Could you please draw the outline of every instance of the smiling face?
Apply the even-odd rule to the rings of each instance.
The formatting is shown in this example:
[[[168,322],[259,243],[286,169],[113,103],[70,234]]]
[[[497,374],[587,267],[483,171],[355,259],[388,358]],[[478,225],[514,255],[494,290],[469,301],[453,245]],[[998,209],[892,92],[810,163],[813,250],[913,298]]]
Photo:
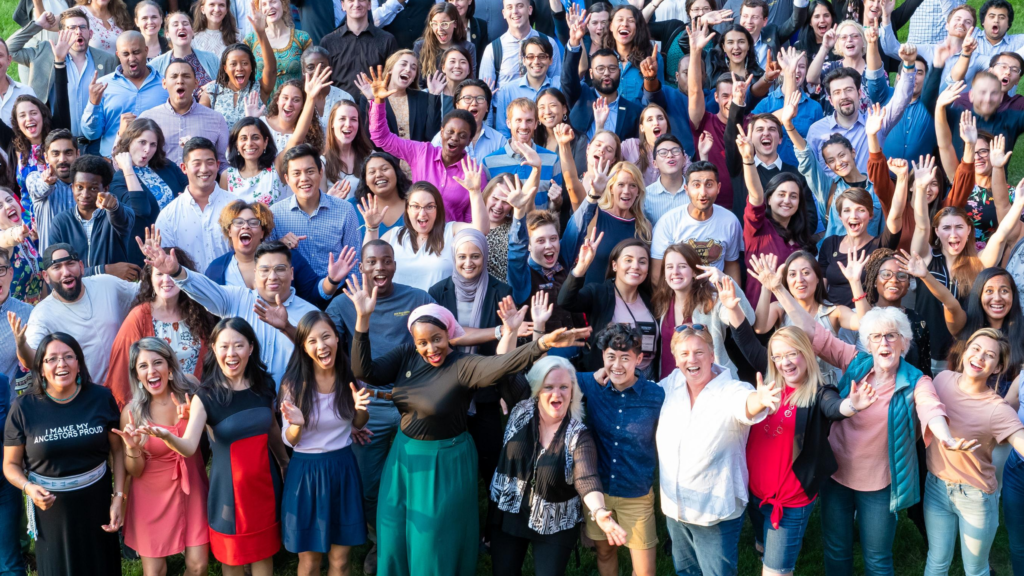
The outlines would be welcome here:
[[[418,68],[418,62],[415,56],[410,54],[405,54],[398,59],[391,71],[391,77],[390,88],[406,90],[417,80]]]
[[[412,335],[417,351],[426,362],[432,366],[437,367],[441,366],[450,351],[448,332],[434,325],[424,322],[417,322],[412,325]]]
[[[669,133],[669,124],[663,111],[658,108],[650,107],[644,111],[641,120],[641,130],[645,138],[649,145],[653,145],[657,138],[663,134]]]
[[[647,277],[649,269],[649,257],[646,250],[638,246],[631,246],[622,250],[618,258],[612,261],[612,269],[615,274],[616,281],[632,287],[639,287]]]
[[[45,278],[48,284],[61,299],[67,302],[77,301],[81,295],[82,289],[83,263],[79,260],[69,260],[51,265],[45,272]],[[52,255],[53,261],[69,257],[68,252],[64,250],[56,250]]]
[[[442,160],[446,165],[450,165],[462,159],[465,155],[465,148],[470,144],[473,127],[461,119],[452,117],[442,128],[441,133],[441,140],[443,145],[442,152]]]
[[[691,267],[683,255],[676,251],[666,252],[664,259],[664,276],[670,289],[677,292],[685,292],[689,290],[693,283],[695,272]]]
[[[730,108],[731,110],[733,86],[731,81],[724,81],[717,84],[715,89],[714,98],[719,105],[719,117],[723,119],[727,119]]]
[[[961,217],[957,215],[949,215],[941,218],[938,225],[935,229],[935,235],[939,238],[940,244],[944,252],[954,256],[960,254],[971,240],[973,235],[971,226]]]
[[[635,202],[639,199],[641,182],[636,182],[632,174],[626,170],[622,170],[612,175],[609,185],[612,201],[612,207],[617,210],[623,213],[630,211]]]
[[[430,28],[441,46],[447,46],[451,41],[455,29],[453,19],[443,12],[439,12],[432,17],[430,21]]]
[[[781,136],[779,128],[777,124],[769,120],[760,119],[754,122],[753,131],[753,143],[756,151],[760,156],[770,157],[775,155],[777,148],[781,141]]]
[[[617,44],[624,46],[630,46],[636,34],[637,22],[632,12],[626,9],[617,10],[611,20],[610,29]]]
[[[195,74],[191,66],[186,63],[171,63],[166,70],[162,85],[168,91],[170,105],[176,109],[186,109],[191,107],[194,102],[193,94],[198,85]]]
[[[899,262],[894,259],[886,260],[880,267],[875,282],[875,288],[881,298],[893,303],[898,303],[906,294],[909,288],[909,277],[907,273],[900,270]]]
[[[691,173],[686,184],[687,192],[691,202],[697,210],[704,211],[710,210],[716,200],[720,190],[720,184],[715,174],[710,171],[700,171]]]
[[[370,6],[369,0],[343,0],[342,4],[347,18],[352,18],[358,20],[366,19],[369,12]]]
[[[302,58],[303,73],[307,75],[315,74],[318,65],[322,71],[331,66],[329,59],[324,55],[318,52],[307,52]]]
[[[696,335],[692,335],[676,343],[672,350],[676,365],[686,379],[688,385],[697,387],[702,386],[713,378],[712,368],[714,363],[714,352],[702,338]]]
[[[496,188],[487,199],[486,205],[488,218],[493,227],[503,224],[512,210],[511,205],[502,198],[507,194],[507,188],[502,184],[495,184]]]
[[[544,379],[537,396],[538,402],[538,409],[551,420],[559,421],[565,417],[571,406],[573,387],[570,373],[566,369],[556,368],[548,372]]]
[[[524,0],[503,0],[502,14],[510,29],[523,29],[530,27],[529,17],[532,13],[532,7],[528,1]]]
[[[809,365],[803,355],[784,338],[773,338],[770,343],[770,359],[786,384],[791,387],[798,387],[805,382]]]
[[[10,269],[11,264],[9,259],[2,256],[0,256],[0,267],[7,267],[8,269],[6,274],[0,276],[0,304],[4,303],[10,295],[10,287],[13,281],[14,274]]]
[[[825,5],[819,3],[815,5],[810,21],[811,28],[814,32],[817,41],[820,42],[824,34],[832,27],[833,23],[832,16],[828,9]]]
[[[238,152],[245,160],[255,162],[262,156],[266,149],[269,141],[263,134],[258,127],[252,125],[243,127],[239,132],[236,142],[236,147]]]
[[[552,60],[550,55],[545,52],[541,47],[535,44],[530,44],[526,46],[522,59],[528,77],[536,81],[542,81],[546,76]]]
[[[656,166],[661,174],[667,176],[675,176],[681,173],[683,168],[683,151],[680,145],[671,141],[664,141],[654,150],[655,162]]]
[[[840,215],[841,221],[848,235],[855,236],[865,233],[872,216],[868,208],[860,204],[854,202],[848,199],[844,199],[840,208]]]
[[[430,193],[422,190],[415,190],[407,197],[407,213],[406,226],[411,225],[414,231],[419,234],[428,234],[433,228],[436,218],[438,206],[433,197]]]
[[[899,364],[903,352],[906,348],[906,342],[903,336],[899,332],[896,326],[883,322],[879,322],[874,326],[874,330],[868,335],[868,351],[872,354],[875,368],[885,371],[894,370]]]
[[[143,5],[136,11],[135,23],[141,33],[148,37],[155,37],[159,32],[163,24],[163,19],[161,11],[156,6],[147,5]]]
[[[590,71],[594,89],[599,93],[606,96],[614,95],[617,91],[620,83],[620,70],[617,58],[613,56],[606,55],[604,56],[596,56],[591,59],[591,66]]]
[[[280,90],[277,98],[278,112],[278,119],[285,125],[292,126],[297,123],[300,114],[302,110],[305,98],[301,89],[292,85],[285,85]]]
[[[602,132],[593,138],[587,148],[587,156],[588,172],[595,169],[600,163],[612,163],[615,159],[617,146],[616,143],[610,134]]]
[[[851,117],[859,110],[858,106],[860,98],[860,94],[855,82],[852,78],[848,78],[844,77],[835,79],[829,83],[829,100],[836,109],[838,113],[844,117]]]
[[[227,13],[227,4],[226,0],[203,0],[201,10],[210,25],[219,26],[224,19]]]
[[[463,242],[458,246],[455,256],[455,271],[466,280],[475,280],[481,273],[485,273],[486,266],[481,249],[471,242]]]
[[[254,220],[258,221],[256,214],[251,209],[247,208],[240,212],[233,220],[229,228],[229,236],[234,252],[248,256],[252,256],[263,239],[264,235],[263,229],[261,225],[252,226],[250,222]]]
[[[137,166],[148,166],[148,164],[157,152],[158,142],[156,133],[150,130],[146,130],[130,142],[128,150],[131,156],[133,164]],[[70,165],[68,169],[70,171]]]
[[[969,98],[973,105],[975,113],[980,116],[988,117],[995,113],[1002,102],[1004,97],[1001,81],[993,79],[989,77],[979,77],[974,79],[969,94]]]
[[[741,32],[733,30],[726,33],[722,46],[727,57],[732,64],[743,64],[745,61],[750,48],[749,43],[746,36]]]
[[[962,371],[964,375],[977,380],[987,380],[991,375],[1001,373],[1003,369],[1001,365],[1001,350],[998,342],[987,336],[978,336],[971,340],[963,354],[962,359],[963,364]]]
[[[568,111],[556,97],[549,95],[543,95],[537,102],[540,119],[541,124],[548,128],[552,128],[564,120]]]
[[[812,299],[818,284],[820,280],[816,274],[812,265],[806,258],[801,257],[793,260],[789,266],[786,275],[786,285],[791,294],[798,300],[805,300]]]
[[[77,206],[81,212],[91,212],[96,209],[96,200],[100,192],[107,192],[107,187],[103,185],[103,181],[101,176],[82,172],[77,172],[71,186],[75,201]]]
[[[266,16],[268,24],[274,23],[282,19],[285,14],[281,0],[259,0],[259,8]]]
[[[163,274],[157,270],[153,269],[150,278],[154,293],[158,299],[164,302],[172,301],[180,292],[180,288],[175,283],[172,277],[167,274]]]
[[[156,397],[166,393],[171,372],[171,368],[166,359],[158,353],[150,350],[140,350],[134,367],[135,375],[138,380],[152,396]]]
[[[529,249],[531,258],[545,269],[553,268],[557,263],[560,251],[560,237],[557,229],[554,225],[546,224],[536,228],[529,233]]]
[[[319,195],[319,188],[322,175],[320,170],[317,166],[315,159],[311,156],[305,156],[291,159],[286,166],[286,178],[291,191],[302,201],[311,200]]]
[[[24,101],[17,104],[14,110],[15,117],[19,128],[24,135],[34,144],[40,144],[45,136],[42,134],[43,128],[43,117],[42,113],[37,105],[30,101]]]
[[[178,48],[188,47],[191,43],[194,37],[194,32],[189,17],[182,13],[172,13],[167,20],[167,33],[172,44]]]
[[[449,0],[449,2],[455,6],[460,16],[465,20],[468,9],[472,4],[474,0]]]
[[[61,390],[65,390],[75,386],[79,371],[79,361],[74,351],[67,345],[62,342],[54,340],[47,344],[43,359],[42,374],[48,387],[55,387]]]
[[[21,208],[14,196],[4,189],[0,189],[0,230],[7,230],[15,226],[20,226],[22,223],[21,212]]]
[[[844,178],[850,175],[856,165],[855,152],[841,143],[827,145],[822,151],[822,155],[826,164],[836,175]]]
[[[195,187],[202,190],[212,189],[216,184],[216,178],[219,166],[218,160],[214,151],[205,149],[194,149],[189,154],[181,167],[187,176],[189,183],[189,187]]]
[[[482,124],[486,118],[489,106],[483,89],[477,86],[466,86],[460,91],[459,99],[456,103],[456,108],[464,110],[472,114],[478,126]]]
[[[228,53],[225,68],[230,84],[230,88],[236,91],[241,89],[248,84],[252,74],[252,64],[248,54],[240,50],[235,50]]]
[[[980,135],[975,146],[975,165],[974,167],[975,173],[987,176],[991,175],[992,170],[992,166],[989,159],[991,143]]]
[[[442,69],[448,81],[456,85],[467,78],[471,70],[470,63],[463,54],[456,50],[452,50],[445,55],[442,65]]]
[[[315,366],[321,370],[329,370],[333,368],[337,357],[338,341],[337,335],[328,323],[322,320],[315,323],[311,329],[308,336],[303,343],[303,348],[306,354],[312,359]]]
[[[836,48],[843,57],[850,58],[858,58],[864,56],[866,44],[864,36],[860,29],[852,25],[848,25],[838,29],[836,39]]]
[[[136,36],[123,36],[118,38],[116,45],[116,51],[123,74],[128,78],[134,80],[139,80],[145,77],[148,73],[148,69],[146,65],[148,50],[142,37]]]
[[[800,207],[801,191],[798,184],[790,181],[782,184],[776,189],[768,199],[768,203],[774,217],[787,222],[796,214]]]
[[[388,246],[374,245],[367,247],[364,251],[359,265],[360,271],[378,290],[378,296],[390,294],[393,288],[393,280],[397,267],[395,262],[393,249]]]
[[[278,253],[263,253],[256,262],[256,270],[254,286],[261,298],[269,302],[274,302],[275,295],[279,297],[283,304],[291,294],[293,275],[293,268],[286,255]]]
[[[332,127],[332,133],[339,143],[345,146],[351,145],[358,135],[359,127],[359,112],[357,108],[344,104],[340,104],[334,115],[334,121]]]
[[[397,193],[397,175],[393,166],[385,158],[373,157],[368,162],[366,168],[366,183],[369,189],[375,196],[386,195],[393,193]]]
[[[71,49],[73,52],[82,53],[88,49],[88,43],[92,37],[92,32],[86,19],[75,17],[69,17],[64,20],[63,29],[71,32],[72,36]]]
[[[991,320],[995,320],[1002,321],[1010,313],[1013,294],[1010,284],[1010,279],[1005,275],[1000,275],[991,278],[985,284],[982,290],[981,297],[981,303],[987,317]]]
[[[215,358],[222,373],[229,379],[239,379],[243,377],[248,361],[253,351],[253,346],[242,334],[228,327],[220,332],[214,344]]]
[[[756,39],[760,36],[761,31],[767,22],[767,16],[762,8],[758,6],[751,7],[749,6],[742,6],[740,12],[740,25],[750,33],[751,37]]]
[[[520,143],[532,146],[532,142],[537,125],[537,120],[536,115],[532,109],[526,108],[519,106],[513,106],[510,114],[508,118],[508,125],[514,138]]]
[[[949,36],[964,39],[968,34],[973,33],[975,23],[974,18],[969,10],[965,9],[955,9],[950,15],[947,21],[946,30]]]
[[[1017,86],[1020,81],[1022,72],[1020,60],[1008,55],[998,57],[995,65],[988,70],[1000,80],[1001,91],[1005,93]]]

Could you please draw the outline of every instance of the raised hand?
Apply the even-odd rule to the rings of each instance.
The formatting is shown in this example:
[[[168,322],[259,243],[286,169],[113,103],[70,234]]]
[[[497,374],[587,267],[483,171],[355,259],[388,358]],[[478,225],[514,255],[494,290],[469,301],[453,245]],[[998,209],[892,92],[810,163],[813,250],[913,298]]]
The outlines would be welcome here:
[[[785,129],[793,125],[793,121],[797,114],[801,97],[801,90],[796,90],[785,98],[785,104],[778,113],[778,116]]]
[[[139,456],[142,450],[141,445],[144,440],[144,435],[138,432],[135,425],[133,414],[129,411],[128,413],[129,423],[121,430],[115,428],[110,430],[122,439],[128,453],[133,457]]]
[[[560,123],[555,126],[554,130],[556,141],[559,145],[570,145],[572,142],[575,136],[573,129],[568,123]]]
[[[140,278],[142,269],[135,264],[130,262],[117,262],[119,263],[107,264],[104,267],[104,273],[114,276],[129,282],[135,282]]]
[[[823,35],[820,50],[827,52],[832,51],[837,41],[837,26],[833,25],[831,29],[827,30]]]
[[[972,144],[972,145],[976,143],[978,138],[978,133],[976,119],[972,111],[968,110],[964,110],[961,115],[960,126],[960,135],[963,140]]]
[[[44,183],[48,186],[54,186],[58,179],[55,167],[53,164],[49,164],[41,173]]]
[[[577,260],[576,269],[585,272],[593,262],[596,256],[597,250],[603,238],[604,232],[598,233],[596,227],[585,240],[580,250]],[[578,278],[584,274],[578,274]]]
[[[733,86],[732,99],[733,104],[741,107],[745,106],[747,91],[754,75],[747,75],[746,79],[738,78],[734,72],[730,72],[732,79]]]
[[[74,33],[69,30],[60,30],[56,41],[50,39],[51,48],[54,54],[55,62],[64,62],[70,50]]]
[[[292,425],[301,427],[305,424],[305,420],[301,410],[290,401],[285,400],[281,402],[280,408],[282,415],[282,419],[288,426],[292,426]]]
[[[32,229],[30,225],[26,224],[25,224],[9,229],[11,231],[6,231],[11,239],[15,241],[16,244],[20,244],[29,239],[39,239],[36,231]]]
[[[281,302],[280,295],[276,293],[274,296],[275,302],[272,304],[262,299],[257,299],[253,307],[253,312],[265,323],[279,330],[285,330],[289,324],[287,310]]]
[[[978,47],[978,42],[977,38],[972,35],[968,35],[964,40],[961,46],[961,52],[969,57]]]
[[[346,179],[341,179],[333,184],[327,191],[328,195],[341,199],[348,199],[348,198],[352,191],[350,182]]]
[[[900,158],[891,158],[887,160],[887,165],[890,171],[894,173],[899,178],[906,178],[909,173],[909,165],[906,159]]]
[[[553,303],[549,303],[549,297],[547,292],[543,290],[539,290],[531,297],[531,317],[535,327],[544,327],[553,314]]]
[[[561,328],[545,335],[538,341],[548,348],[559,348],[585,345],[587,339],[592,331],[591,327],[570,330],[565,328]]]
[[[926,188],[929,183],[936,179],[936,171],[935,158],[931,155],[919,156],[918,162],[911,162],[912,166],[915,184],[918,189]]]
[[[154,269],[164,274],[174,274],[179,270],[180,266],[177,260],[174,249],[166,253],[161,247],[160,234],[158,229],[154,225],[145,229],[145,240],[136,236],[136,240],[145,258],[145,262]]]
[[[962,80],[954,83],[946,87],[940,94],[937,99],[936,104],[937,107],[944,107],[948,106],[956,101],[960,95],[966,88],[966,84]]]
[[[358,280],[354,275],[346,280],[346,285],[343,289],[344,294],[351,300],[358,316],[370,317],[375,308],[377,297],[377,287],[373,286],[372,290],[368,289],[368,283],[367,276],[363,274],[361,286],[358,282]]]
[[[715,26],[724,22],[733,22],[733,10],[729,9],[722,9],[708,12],[698,18],[701,22],[709,26]]]
[[[96,202],[97,208],[109,211],[113,211],[117,209],[119,204],[117,198],[109,193],[101,192],[97,194]]]
[[[513,334],[518,334],[520,327],[523,323],[527,311],[529,307],[524,305],[521,309],[517,309],[514,301],[511,296],[507,296],[499,301],[498,317],[502,320],[506,333]]]
[[[20,346],[25,343],[25,335],[27,331],[27,321],[23,322],[13,311],[7,311],[7,319],[16,344]]]
[[[459,161],[463,174],[461,179],[458,175],[453,177],[454,181],[466,189],[470,194],[481,193],[481,188],[483,167],[482,163],[477,162],[467,154]]]
[[[755,152],[752,142],[752,137],[753,123],[752,121],[745,132],[742,127],[743,126],[738,127],[738,132],[736,140],[736,145],[741,156],[742,161],[747,164],[751,164],[753,161]]]
[[[610,177],[610,171],[612,163],[610,159],[606,161],[600,161],[595,168],[595,173],[593,176],[591,181],[594,192],[598,195],[603,195]]]
[[[726,278],[725,273],[713,266],[698,265],[697,268],[702,271],[699,275],[695,276],[695,280],[707,279],[710,284],[717,284]]]
[[[563,188],[557,182],[551,181],[547,192],[550,209],[555,209],[561,206]]]
[[[726,309],[734,310],[739,307],[741,300],[736,294],[735,284],[731,279],[725,278],[715,284],[718,292],[718,299]]]
[[[439,70],[428,76],[426,80],[429,94],[438,95],[442,93],[447,82],[445,73]]]
[[[266,107],[262,101],[258,90],[253,90],[244,99],[243,109],[245,116],[258,118],[262,116],[266,113]]]
[[[772,57],[772,52],[769,47],[767,54],[767,61],[765,71],[763,77],[766,83],[773,83],[782,73],[782,68]],[[748,85],[753,75],[748,75]]]
[[[89,85],[89,101],[95,106],[99,106],[107,86],[106,84],[97,83],[98,77],[98,70],[94,75]]]
[[[379,104],[384,102],[387,98],[396,93],[397,90],[389,88],[391,77],[390,73],[384,74],[382,66],[378,65],[376,68],[370,67],[370,78],[368,82],[375,102]],[[364,81],[367,81],[365,74],[362,74]]]
[[[130,152],[125,151],[117,154],[114,157],[114,162],[117,168],[125,173],[125,176],[128,177],[128,172],[133,170],[134,164]],[[53,178],[56,178],[55,173]]]
[[[870,44],[874,44],[878,42],[879,36],[879,31],[876,25],[872,25],[864,28],[864,33],[866,42]]]
[[[900,263],[900,269],[917,278],[923,278],[929,272],[921,256],[915,253],[909,253],[905,250],[900,250],[900,253],[895,255],[896,260]]]
[[[866,377],[859,385],[856,381],[852,381],[848,397],[854,410],[858,412],[865,410],[869,407],[877,400],[877,396],[872,386],[866,382]]]
[[[369,405],[371,397],[371,391],[367,388],[360,388],[350,381],[350,390],[351,388],[354,404],[354,409],[357,411],[366,411]]]
[[[899,58],[908,66],[914,66],[916,61],[917,53],[917,49],[915,45],[907,43],[900,46],[898,53]]]
[[[354,83],[362,95],[368,100],[372,100],[374,96],[373,94],[373,90],[366,75],[364,74],[357,74],[354,80]]]
[[[597,130],[604,129],[609,115],[608,101],[603,97],[598,97],[592,105],[594,118],[594,124]]]
[[[714,136],[708,131],[703,131],[699,138],[698,145],[699,158],[703,160],[708,160],[710,151],[714,144]]]
[[[777,386],[775,381],[772,381],[767,384],[764,383],[762,374],[758,372],[756,378],[756,392],[759,401],[763,407],[769,411],[769,413],[774,413],[778,408],[781,401],[781,388]]]
[[[656,78],[658,73],[657,52],[657,47],[652,47],[651,55],[640,62],[640,69],[641,75],[645,78]]]
[[[522,211],[526,211],[529,207],[529,203],[533,195],[531,191],[525,190],[518,174],[509,175],[505,174],[502,181],[506,189],[505,197],[505,201],[515,209]]]
[[[34,20],[34,23],[45,30],[52,31],[56,29],[58,21],[52,12],[48,11],[44,11],[39,17]]]
[[[567,15],[567,22],[569,29],[569,38],[568,42],[569,46],[575,47],[579,46],[583,38],[588,32],[586,25],[589,18],[588,14],[586,10],[581,11],[577,5],[574,3],[570,5]]]
[[[359,204],[357,204],[357,208],[362,216],[367,228],[373,229],[377,229],[383,221],[385,215],[389,207],[387,206],[380,207],[375,195],[369,194],[361,199]]]
[[[943,67],[945,63],[955,51],[954,47],[947,41],[944,40],[935,46],[933,53],[932,65],[935,67]]]
[[[176,410],[176,415],[179,421],[183,420],[187,421],[190,416],[190,410],[191,400],[190,396],[187,392],[184,398],[184,402],[178,402],[177,398],[172,394],[170,395],[173,403],[175,404]]]
[[[258,35],[266,32],[267,22],[266,14],[258,9],[253,9],[251,14],[248,19],[253,29]]]
[[[710,32],[707,23],[699,21],[695,25],[687,26],[691,48],[691,54],[700,54],[708,44],[715,36],[716,32]]]
[[[330,86],[331,82],[330,77],[332,69],[328,66],[323,68],[318,64],[313,73],[305,75],[305,79],[304,83],[305,93],[310,97],[316,96],[326,87]]]
[[[865,125],[865,130],[868,136],[876,135],[881,131],[883,122],[885,117],[881,104],[876,103],[869,107],[867,118]]]
[[[778,266],[778,259],[776,255],[771,253],[759,255],[750,259],[748,273],[762,284],[764,289],[771,291],[781,288],[782,284],[781,266]]]
[[[165,441],[175,434],[170,433],[169,429],[158,426],[146,425],[140,425],[136,427],[136,432],[138,433]]]
[[[356,262],[356,250],[350,246],[346,246],[341,251],[337,260],[334,259],[333,252],[329,252],[329,258],[327,270],[327,274],[333,284],[340,285],[349,274],[354,267]]]
[[[851,247],[847,252],[848,262],[844,265],[841,261],[837,263],[843,276],[851,283],[860,282],[866,264],[869,256],[867,252],[863,250],[858,252],[855,247]]]
[[[532,143],[523,143],[513,139],[508,141],[508,143],[515,153],[520,155],[524,158],[520,164],[522,166],[530,166],[540,169],[542,165],[542,162],[537,152],[533,147]]]
[[[990,146],[990,152],[989,161],[994,168],[1006,168],[1013,151],[1006,152],[1006,143],[1005,136],[1001,134],[996,134],[993,139]]]

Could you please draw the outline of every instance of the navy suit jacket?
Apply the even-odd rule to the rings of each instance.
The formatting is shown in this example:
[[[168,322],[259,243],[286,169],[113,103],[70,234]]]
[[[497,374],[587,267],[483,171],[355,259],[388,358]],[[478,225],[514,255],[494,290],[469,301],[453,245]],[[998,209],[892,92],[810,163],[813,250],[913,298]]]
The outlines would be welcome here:
[[[561,80],[561,89],[566,96],[571,109],[569,116],[570,124],[577,134],[586,135],[589,128],[594,121],[592,105],[601,95],[592,87],[581,83],[578,70],[582,53],[582,48],[574,52],[566,47],[563,62]],[[638,137],[639,122],[643,108],[638,103],[619,98],[616,124],[613,131],[622,139]]]

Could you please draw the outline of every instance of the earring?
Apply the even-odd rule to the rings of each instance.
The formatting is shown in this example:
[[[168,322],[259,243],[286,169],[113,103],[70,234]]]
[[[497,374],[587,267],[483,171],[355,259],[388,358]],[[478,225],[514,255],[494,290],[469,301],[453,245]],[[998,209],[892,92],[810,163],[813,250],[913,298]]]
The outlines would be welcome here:
[[[81,385],[81,376],[79,373],[76,377],[76,384]]]
[[[139,389],[144,391],[145,388],[144,387],[143,383],[140,381],[138,384]]]

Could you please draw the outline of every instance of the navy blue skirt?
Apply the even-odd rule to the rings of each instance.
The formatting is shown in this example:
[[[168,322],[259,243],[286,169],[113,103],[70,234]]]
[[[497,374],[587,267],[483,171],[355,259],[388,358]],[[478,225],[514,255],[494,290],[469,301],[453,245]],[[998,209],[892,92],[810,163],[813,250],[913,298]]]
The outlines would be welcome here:
[[[287,470],[282,505],[282,525],[284,546],[290,553],[311,552],[327,553],[332,545],[357,546],[366,542],[366,527],[363,510],[361,483],[356,461],[350,446],[333,452],[311,454],[294,452]]]

